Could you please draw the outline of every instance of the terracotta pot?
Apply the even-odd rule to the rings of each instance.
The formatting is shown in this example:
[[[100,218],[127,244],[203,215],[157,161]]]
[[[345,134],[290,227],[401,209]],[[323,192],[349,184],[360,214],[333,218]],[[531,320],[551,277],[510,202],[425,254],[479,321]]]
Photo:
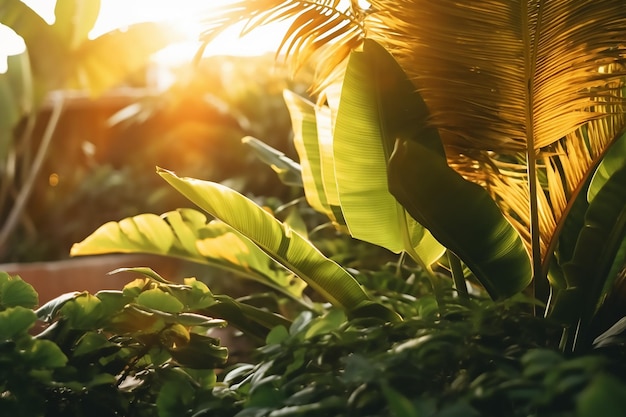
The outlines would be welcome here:
[[[82,257],[66,260],[50,262],[22,263],[0,264],[0,270],[13,275],[18,275],[25,281],[31,284],[39,294],[39,301],[40,305],[62,294],[76,291],[80,292],[87,291],[93,294],[100,290],[111,289],[120,289],[129,282],[141,276],[139,274],[128,272],[122,272],[111,275],[107,274],[116,269],[126,267],[149,267],[165,278],[172,280],[177,280],[181,278],[182,262],[170,258],[148,255],[105,255],[89,257]]]

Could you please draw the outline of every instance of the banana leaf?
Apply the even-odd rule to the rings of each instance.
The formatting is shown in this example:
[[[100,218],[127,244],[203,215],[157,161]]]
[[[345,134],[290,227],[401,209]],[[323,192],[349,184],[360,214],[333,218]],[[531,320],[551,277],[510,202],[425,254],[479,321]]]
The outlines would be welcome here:
[[[626,228],[626,166],[613,173],[595,195],[585,216],[585,224],[579,235],[572,260],[564,265],[565,273],[568,277],[568,281],[574,288],[596,289],[604,287],[604,281],[608,278],[607,274],[613,269],[613,265],[616,261],[622,267],[624,259],[616,259],[615,257],[625,238]]]
[[[396,137],[404,131],[412,129],[416,124],[415,116],[420,114],[420,103],[410,99],[413,86],[391,55],[375,42],[366,40],[363,51],[351,53],[344,79],[334,132],[333,144],[334,166],[341,207],[348,227],[352,236],[384,247],[395,253],[406,251],[420,262],[428,267],[443,255],[445,249],[433,238],[431,234],[412,218],[389,191],[387,180],[387,165]]]
[[[331,111],[327,106],[318,106],[292,92],[284,90],[284,98],[290,113],[294,135],[294,143],[301,162],[304,189],[307,202],[316,210],[328,216],[339,231],[347,232],[345,220],[340,204],[335,173],[334,156],[332,151],[333,131]]]
[[[321,156],[318,140],[318,131],[315,105],[311,102],[286,89],[283,96],[290,114],[294,136],[294,144],[300,159],[303,186],[305,190],[305,196],[310,206],[317,211],[332,218],[332,211],[325,192],[323,180]]]
[[[468,267],[491,296],[496,299],[509,297],[526,288],[533,278],[529,256],[519,235],[505,217],[485,189],[463,178],[447,164],[446,155],[437,130],[427,125],[428,110],[422,98],[405,75],[394,92],[385,99],[380,97],[382,108],[378,111],[385,116],[381,121],[390,131],[387,141],[395,140],[395,147],[388,164],[389,190],[415,220],[425,227],[440,243],[460,258]],[[375,41],[365,41],[364,54],[371,54],[370,60],[363,64],[376,69],[376,62],[394,59]],[[375,77],[381,77],[381,88],[388,87],[393,80],[382,74],[383,66],[377,71],[373,71]],[[360,84],[362,88],[367,88],[367,84]],[[368,120],[358,121],[364,124]]]
[[[572,259],[563,265],[563,271],[569,285],[568,289],[557,291],[551,316],[571,328],[579,327],[579,334],[574,349],[578,346],[588,347],[591,343],[588,326],[605,293],[616,276],[618,270],[623,267],[625,258],[624,247],[626,236],[626,166],[622,166],[602,180],[603,184],[594,194],[584,218],[584,225],[578,236]]]
[[[6,159],[13,146],[14,136],[14,128],[21,119],[27,114],[32,111],[33,105],[33,99],[32,82],[28,54],[22,52],[21,54],[8,57],[8,69],[6,73],[0,75],[0,114],[0,172],[6,173],[5,167],[6,163]]]
[[[293,161],[283,153],[259,140],[250,136],[242,137],[242,143],[250,147],[261,161],[270,166],[276,173],[284,184],[291,186],[299,187],[303,186],[302,180],[301,167],[298,163]]]
[[[235,230],[222,222],[215,221],[207,222],[205,214],[191,209],[181,209],[158,216],[153,214],[143,214],[124,219],[118,222],[107,222],[82,241],[73,245],[70,252],[71,256],[92,255],[111,253],[144,253],[176,257],[198,263],[211,265],[233,273],[238,276],[256,281],[275,289],[299,301],[306,284],[277,263],[263,251]]]
[[[158,174],[188,199],[213,216],[227,224],[249,239],[273,258],[306,282],[328,301],[349,311],[355,310],[371,303],[370,299],[354,278],[345,270],[333,261],[327,258],[307,240],[279,221],[266,211],[244,196],[229,188],[217,183],[190,178],[181,178],[169,171],[158,168]]]

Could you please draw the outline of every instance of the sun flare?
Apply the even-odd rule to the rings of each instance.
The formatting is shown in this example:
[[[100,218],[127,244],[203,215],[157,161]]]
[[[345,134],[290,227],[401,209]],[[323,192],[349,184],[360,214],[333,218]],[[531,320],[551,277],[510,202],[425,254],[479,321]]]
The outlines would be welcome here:
[[[235,0],[179,0],[175,2],[168,0],[135,0],[131,2],[124,0],[102,0],[100,13],[96,22],[89,34],[90,38],[95,38],[111,30],[120,29],[139,22],[166,22],[185,37],[184,41],[175,43],[156,54],[154,58],[157,63],[167,66],[172,66],[191,61],[200,47],[199,36],[203,29],[203,19],[214,13],[221,7],[233,2]],[[242,26],[229,28],[206,48],[204,55],[232,55],[255,56],[276,50],[289,22],[272,24],[255,30],[253,34],[240,38]],[[8,28],[0,24],[0,73],[6,72],[6,57],[23,52],[25,47],[21,38]],[[22,0],[50,24],[54,22],[54,12],[55,2],[47,0]]]

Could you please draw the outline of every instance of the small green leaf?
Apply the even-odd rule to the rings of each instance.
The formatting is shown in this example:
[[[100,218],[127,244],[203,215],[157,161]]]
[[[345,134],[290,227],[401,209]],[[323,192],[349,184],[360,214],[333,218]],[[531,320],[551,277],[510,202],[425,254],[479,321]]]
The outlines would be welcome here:
[[[61,314],[66,317],[73,328],[87,330],[97,328],[99,322],[102,318],[102,307],[100,299],[93,295],[87,293],[83,293],[66,302],[61,308]]]
[[[280,344],[284,341],[289,337],[289,332],[285,326],[275,326],[268,334],[266,340],[266,345],[276,345]]]
[[[200,335],[195,333],[191,333],[188,343],[168,350],[173,358],[182,366],[194,369],[212,369],[222,365],[226,362],[228,355],[228,351],[226,347],[219,346],[217,340],[211,337]]]
[[[39,340],[35,339],[33,344],[28,348],[24,350],[23,355],[26,361],[28,361],[29,365],[35,368],[57,368],[64,367],[67,363],[68,359],[57,344],[49,340]]]
[[[24,334],[33,326],[37,319],[37,317],[33,310],[19,306],[8,309],[4,311],[0,311],[0,341],[12,339],[20,334]]]
[[[44,321],[49,322],[54,320],[61,309],[67,302],[75,298],[81,294],[78,292],[69,292],[61,295],[53,299],[46,303],[38,309],[36,311],[37,317]]]
[[[392,415],[396,417],[420,417],[420,414],[412,402],[406,397],[391,387],[387,384],[382,384],[382,390]]]
[[[74,356],[79,356],[89,354],[96,351],[101,351],[105,349],[109,349],[113,348],[115,350],[120,349],[120,346],[116,344],[109,341],[106,336],[101,333],[91,332],[87,332],[81,337],[73,351]]]
[[[159,417],[179,417],[181,414],[181,410],[187,410],[192,402],[194,389],[190,382],[183,378],[177,378],[175,379],[167,380],[160,389],[156,401],[156,405]]]
[[[24,281],[19,276],[11,277],[8,274],[2,273],[3,275],[0,279],[0,306],[9,307],[21,306],[27,308],[35,308],[39,302],[37,293],[31,285]]]
[[[137,298],[137,303],[150,309],[158,310],[170,313],[178,313],[183,311],[184,305],[175,297],[159,289],[150,289],[141,293]]]
[[[146,289],[148,285],[151,281],[147,278],[138,278],[126,284],[123,288],[122,292],[124,296],[131,299],[135,299],[140,293]]]
[[[184,281],[185,286],[175,290],[173,290],[177,297],[183,304],[186,310],[196,310],[208,307],[216,303],[216,301],[208,287],[202,282],[194,278],[185,278]]]
[[[101,300],[102,312],[103,318],[109,318],[120,312],[128,303],[132,302],[133,298],[125,296],[122,291],[116,290],[103,290],[96,293],[95,296]]]
[[[132,304],[125,306],[122,312],[114,316],[108,326],[111,330],[117,333],[130,333],[139,332],[143,334],[158,332],[164,328],[166,324],[164,319],[151,311],[147,311],[139,306]]]
[[[613,416],[622,416],[626,407],[626,385],[619,379],[607,374],[600,374],[593,379],[590,385],[581,392],[576,399],[577,416],[582,417]]]
[[[347,318],[342,310],[333,309],[335,310],[331,310],[323,316],[316,319],[314,321],[307,329],[305,335],[305,339],[318,335],[336,330],[340,328],[342,324],[346,323]]]

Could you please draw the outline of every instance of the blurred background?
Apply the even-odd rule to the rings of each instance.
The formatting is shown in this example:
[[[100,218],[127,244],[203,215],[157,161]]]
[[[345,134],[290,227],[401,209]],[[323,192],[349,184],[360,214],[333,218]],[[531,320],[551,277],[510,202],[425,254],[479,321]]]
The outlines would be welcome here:
[[[0,223],[0,263],[58,260],[67,258],[72,243],[80,241],[105,222],[147,212],[158,214],[191,204],[154,174],[156,165],[174,171],[181,175],[221,182],[253,198],[291,200],[301,191],[290,189],[239,140],[246,135],[253,135],[295,159],[289,116],[281,95],[285,87],[305,96],[312,74],[305,67],[295,77],[274,54],[285,26],[270,27],[252,37],[238,38],[238,28],[230,30],[210,45],[198,61],[193,60],[201,45],[196,40],[202,29],[202,19],[224,1],[123,1],[61,0],[57,2],[5,0],[0,7],[0,64],[8,59],[8,66],[0,76]],[[81,28],[76,22],[92,22],[91,27]]]

